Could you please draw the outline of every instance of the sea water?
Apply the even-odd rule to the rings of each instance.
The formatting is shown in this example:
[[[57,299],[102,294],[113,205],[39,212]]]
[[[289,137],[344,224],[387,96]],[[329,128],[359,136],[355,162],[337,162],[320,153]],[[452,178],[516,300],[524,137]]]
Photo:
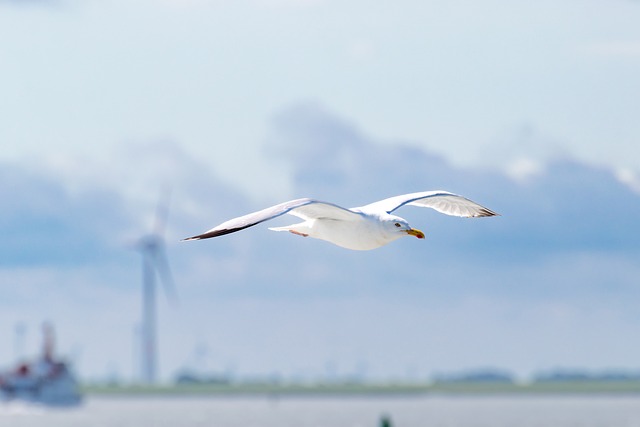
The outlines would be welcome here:
[[[14,403],[0,405],[0,426],[25,427],[197,427],[203,426],[224,427],[380,427],[384,418],[394,427],[640,427],[640,396],[499,396],[484,397],[464,396],[308,397],[147,397],[123,398],[89,397],[82,406],[74,408],[45,408]]]

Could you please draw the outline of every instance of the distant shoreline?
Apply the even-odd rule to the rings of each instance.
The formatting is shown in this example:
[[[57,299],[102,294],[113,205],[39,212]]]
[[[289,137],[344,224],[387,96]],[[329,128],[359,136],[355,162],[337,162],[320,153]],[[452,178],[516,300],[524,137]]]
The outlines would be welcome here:
[[[150,386],[142,385],[83,385],[82,390],[86,395],[107,396],[156,396],[160,395],[173,396],[237,396],[260,395],[270,396],[341,395],[366,396],[385,395],[440,395],[444,394],[465,395],[479,395],[584,394],[640,394],[640,379],[631,381],[576,381],[540,382],[527,384],[507,383],[460,382],[425,384],[404,384],[400,383],[378,384],[327,383],[303,384],[242,383],[234,384],[191,384]]]

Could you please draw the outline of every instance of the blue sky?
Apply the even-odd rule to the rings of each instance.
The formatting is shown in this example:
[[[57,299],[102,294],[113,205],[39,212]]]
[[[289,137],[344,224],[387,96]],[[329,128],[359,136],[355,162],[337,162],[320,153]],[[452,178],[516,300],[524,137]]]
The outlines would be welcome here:
[[[156,203],[164,185],[173,187],[167,246],[182,299],[179,308],[159,299],[163,377],[194,360],[194,348],[207,348],[206,364],[209,369],[303,377],[362,371],[375,378],[418,376],[479,366],[500,366],[524,375],[558,366],[636,369],[640,351],[633,339],[640,325],[637,220],[640,209],[640,104],[640,57],[639,2],[619,0],[517,3],[503,1],[403,2],[378,6],[356,1],[336,2],[319,0],[107,2],[43,1],[0,1],[0,37],[6,41],[0,47],[0,192],[4,201],[0,224],[5,241],[0,246],[1,337],[11,343],[15,322],[28,324],[30,349],[35,350],[39,322],[49,319],[57,324],[61,352],[72,355],[83,375],[96,378],[114,370],[127,379],[133,374],[133,329],[139,318],[140,260],[126,246],[150,228]],[[500,218],[464,221],[413,207],[399,213],[428,234],[425,242],[407,238],[372,253],[355,253],[259,227],[212,241],[177,243],[228,218],[291,198],[311,196],[353,207],[396,194],[440,188],[461,193],[503,214]],[[12,361],[12,346],[0,346],[0,363]]]

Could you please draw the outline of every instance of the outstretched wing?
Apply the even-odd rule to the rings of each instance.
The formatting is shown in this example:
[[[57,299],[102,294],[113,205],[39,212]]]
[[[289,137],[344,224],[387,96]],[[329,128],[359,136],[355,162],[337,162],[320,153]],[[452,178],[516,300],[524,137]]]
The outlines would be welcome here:
[[[348,210],[337,205],[308,198],[303,198],[289,201],[252,213],[226,221],[202,234],[182,239],[185,240],[198,240],[210,238],[232,233],[242,230],[285,214],[290,214],[304,219],[325,218],[329,218],[337,220],[355,220],[360,218],[361,214]]]
[[[464,197],[445,191],[426,191],[396,196],[379,201],[359,208],[362,212],[385,212],[390,213],[404,205],[408,205],[431,208],[441,213],[454,216],[463,217],[486,217],[499,215],[491,210],[476,203]]]

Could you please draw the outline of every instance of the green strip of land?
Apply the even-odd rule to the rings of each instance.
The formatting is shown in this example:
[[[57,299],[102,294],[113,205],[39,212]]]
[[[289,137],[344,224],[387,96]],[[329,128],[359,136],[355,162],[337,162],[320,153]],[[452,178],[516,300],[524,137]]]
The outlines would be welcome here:
[[[239,396],[246,395],[392,395],[425,394],[465,394],[480,395],[503,394],[640,394],[640,380],[631,381],[588,381],[542,382],[527,384],[504,383],[462,382],[423,384],[367,384],[337,383],[303,384],[246,383],[230,384],[189,384],[152,386],[134,385],[86,385],[81,388],[88,395],[132,396],[157,395]]]

